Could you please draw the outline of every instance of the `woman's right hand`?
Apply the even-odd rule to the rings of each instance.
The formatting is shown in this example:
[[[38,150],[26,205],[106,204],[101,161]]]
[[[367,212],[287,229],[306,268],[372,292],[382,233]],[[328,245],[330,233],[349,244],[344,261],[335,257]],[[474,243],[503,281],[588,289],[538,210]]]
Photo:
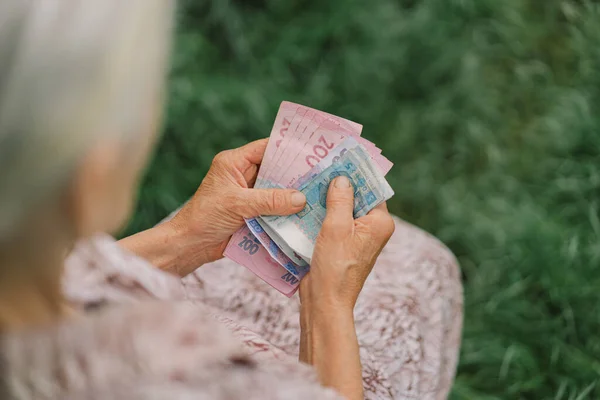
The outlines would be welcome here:
[[[379,254],[393,233],[395,225],[384,203],[373,210],[367,215],[354,220],[353,215],[354,204],[353,189],[348,179],[344,177],[338,177],[330,184],[327,200],[327,214],[315,246],[310,271],[301,282],[300,289],[301,310],[300,315],[301,334],[300,341],[300,361],[313,365],[322,384],[335,389],[346,398],[353,400],[363,399],[363,388],[359,348],[354,323],[353,310],[358,296]]]
[[[309,273],[301,283],[300,295],[303,306],[331,307],[344,310],[353,310],[358,296],[379,254],[394,232],[395,224],[388,211],[385,203],[372,210],[368,215],[357,219],[353,219],[354,198],[353,189],[348,178],[338,177],[330,184],[327,200],[327,214],[317,240]]]

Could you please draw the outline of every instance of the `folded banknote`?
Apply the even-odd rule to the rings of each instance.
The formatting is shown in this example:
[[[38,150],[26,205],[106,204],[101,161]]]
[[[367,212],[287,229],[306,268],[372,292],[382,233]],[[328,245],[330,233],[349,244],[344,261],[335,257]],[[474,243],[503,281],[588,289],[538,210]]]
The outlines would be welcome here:
[[[346,176],[353,185],[355,198],[354,207],[355,219],[365,215],[376,206],[386,201],[394,194],[385,177],[393,165],[373,143],[361,137],[362,126],[354,122],[304,106],[285,101],[281,104],[255,184],[255,188],[293,188],[305,193],[308,205],[300,213],[286,217],[270,216],[260,216],[246,220],[246,225],[234,234],[225,251],[225,256],[246,267],[289,298],[295,293],[302,278],[309,272],[315,241],[326,215],[326,197],[329,184],[336,176]]]

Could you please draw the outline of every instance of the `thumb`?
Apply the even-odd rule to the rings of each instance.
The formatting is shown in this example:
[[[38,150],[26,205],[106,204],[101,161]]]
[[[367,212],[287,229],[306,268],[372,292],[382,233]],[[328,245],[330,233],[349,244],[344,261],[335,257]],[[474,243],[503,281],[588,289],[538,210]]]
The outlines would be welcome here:
[[[354,223],[353,213],[354,209],[354,189],[349,179],[344,176],[339,176],[333,180],[329,187],[327,199],[327,210],[325,223],[341,230],[350,229]]]
[[[288,215],[300,212],[305,207],[306,201],[306,197],[300,191],[289,189],[243,189],[247,192],[244,200],[246,203],[245,207],[251,215],[245,215],[246,218],[262,215]]]

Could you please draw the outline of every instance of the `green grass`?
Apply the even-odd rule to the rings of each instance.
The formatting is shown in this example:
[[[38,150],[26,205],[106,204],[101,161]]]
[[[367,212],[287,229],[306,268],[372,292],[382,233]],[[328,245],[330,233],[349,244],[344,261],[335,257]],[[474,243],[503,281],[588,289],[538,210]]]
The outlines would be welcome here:
[[[127,233],[151,226],[191,195],[203,177],[215,153],[267,135],[281,100],[295,101],[363,123],[365,136],[378,144],[396,165],[388,177],[397,194],[390,206],[395,213],[440,237],[458,256],[463,270],[466,301],[464,339],[453,399],[534,399],[579,400],[600,398],[600,118],[600,4],[590,0],[253,0],[183,1],[176,44],[165,133],[143,185],[137,210]]]

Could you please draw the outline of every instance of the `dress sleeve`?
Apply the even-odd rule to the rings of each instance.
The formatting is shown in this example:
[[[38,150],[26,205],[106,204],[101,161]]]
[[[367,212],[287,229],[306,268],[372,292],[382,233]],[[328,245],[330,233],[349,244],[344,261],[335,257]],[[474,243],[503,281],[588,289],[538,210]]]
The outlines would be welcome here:
[[[65,269],[63,277],[63,292],[68,302],[77,309],[85,309],[109,303],[130,303],[153,299],[168,300],[181,300],[186,298],[186,290],[183,286],[180,278],[159,269],[142,259],[120,247],[114,239],[107,235],[98,235],[92,238],[78,242],[65,262]]]

